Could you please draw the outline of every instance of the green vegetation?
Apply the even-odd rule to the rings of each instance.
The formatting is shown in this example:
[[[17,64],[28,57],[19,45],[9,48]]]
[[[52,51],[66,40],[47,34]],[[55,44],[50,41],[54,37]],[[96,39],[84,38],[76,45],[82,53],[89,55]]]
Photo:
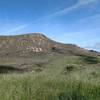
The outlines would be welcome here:
[[[0,100],[100,100],[100,70],[99,63],[97,64],[86,64],[86,61],[82,59],[81,60],[79,56],[73,56],[57,55],[51,60],[46,63],[41,63],[33,64],[33,71],[21,74],[17,73],[4,74],[0,74]]]
[[[90,56],[82,56],[82,61],[83,59],[86,63],[91,64],[95,64],[100,63],[100,59],[96,57]]]

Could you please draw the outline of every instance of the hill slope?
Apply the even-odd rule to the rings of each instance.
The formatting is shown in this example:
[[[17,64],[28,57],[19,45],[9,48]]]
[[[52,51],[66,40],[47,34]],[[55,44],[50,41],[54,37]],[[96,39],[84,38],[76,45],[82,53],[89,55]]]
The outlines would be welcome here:
[[[93,51],[89,51],[72,44],[65,44],[59,43],[49,39],[43,35],[39,34],[25,34],[27,35],[11,36],[1,36],[0,39],[0,100],[99,100],[100,98],[100,84],[99,86],[100,80],[100,59],[99,55],[97,58],[98,53]]]
[[[99,55],[99,53],[91,51],[84,49],[72,44],[65,44],[59,43],[50,39],[43,35],[39,33],[35,33],[33,34],[29,34],[13,36],[0,36],[0,73],[17,72],[31,71],[36,68],[36,69],[41,67],[43,65],[48,64],[48,62],[50,62],[61,57],[62,57],[62,60],[64,56],[66,57],[75,56],[75,60],[76,59],[78,55],[78,59],[81,56],[95,56],[95,57]],[[83,58],[87,60],[89,58]],[[95,59],[94,57],[93,59]],[[73,57],[72,58],[73,60]]]
[[[5,56],[33,56],[34,52],[35,54],[38,53],[47,53],[49,52],[53,53],[51,52],[63,53],[77,55],[89,55],[93,54],[95,55],[98,53],[91,52],[82,48],[79,47],[75,45],[69,44],[63,44],[56,42],[52,40],[51,40],[45,36],[41,34],[37,33],[32,34],[19,35],[15,36],[0,36],[0,57]]]

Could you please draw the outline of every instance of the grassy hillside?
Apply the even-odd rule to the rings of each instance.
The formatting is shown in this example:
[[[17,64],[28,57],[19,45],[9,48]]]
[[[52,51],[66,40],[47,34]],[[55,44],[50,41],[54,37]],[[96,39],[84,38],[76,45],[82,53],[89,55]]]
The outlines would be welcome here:
[[[88,57],[79,56],[75,56],[60,54],[54,54],[53,56],[51,55],[48,56],[49,59],[45,59],[48,57],[41,56],[34,58],[36,62],[31,62],[34,61],[27,58],[26,60],[23,61],[30,62],[33,70],[28,72],[22,73],[6,73],[6,74],[1,72],[0,77],[0,100],[100,100],[100,58]],[[5,65],[7,65],[11,64],[11,62],[8,58],[6,61],[2,59],[1,63],[2,65],[5,61]],[[41,57],[46,60],[45,63],[41,61],[40,63],[39,57]],[[13,59],[13,64],[11,65],[16,65],[17,61],[19,62],[18,59],[16,60]],[[89,62],[94,62],[93,61],[97,63],[91,63]]]
[[[41,34],[25,34],[27,35],[9,36],[0,36],[0,100],[100,100],[100,54],[99,52],[91,51],[84,49],[72,44],[64,44],[56,42],[48,38]]]

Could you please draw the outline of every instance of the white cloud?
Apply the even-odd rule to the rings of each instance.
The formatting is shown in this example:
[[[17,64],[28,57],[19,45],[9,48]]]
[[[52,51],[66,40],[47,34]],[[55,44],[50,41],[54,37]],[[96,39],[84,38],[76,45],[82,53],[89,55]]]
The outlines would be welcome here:
[[[23,25],[19,25],[10,29],[8,29],[8,30],[1,33],[5,34],[12,33],[25,28],[29,25],[25,24],[27,25],[24,24]]]
[[[98,42],[89,46],[84,47],[86,48],[95,50],[100,51],[100,42]]]
[[[93,15],[82,19],[78,20],[78,22],[82,22],[80,23],[90,20],[97,20],[95,19],[99,20],[98,19],[100,20],[100,13]]]
[[[78,0],[79,4],[84,5],[88,4],[89,3],[96,2],[98,0]]]
[[[69,12],[74,10],[82,6],[84,6],[95,2],[98,0],[77,0],[77,1],[74,5],[69,7],[62,10],[60,10],[51,14],[47,16],[42,17],[32,22],[27,23],[29,24],[19,25],[7,30],[8,31],[1,32],[5,34],[6,34],[19,31],[19,30],[24,29],[30,26],[31,25],[35,24],[36,23],[40,23],[38,22],[42,21],[47,18],[51,18],[52,17],[61,15],[66,14]]]
[[[100,31],[100,26],[99,28],[100,24],[100,14],[96,14],[85,18],[79,19],[68,25],[67,31],[68,30],[71,32],[80,32],[81,31],[85,33],[83,34],[89,33],[93,33],[94,32],[95,33]]]
[[[77,2],[73,5],[69,7],[66,7],[66,8],[55,12],[49,15],[42,17],[34,22],[43,20],[47,18],[51,18],[55,16],[63,15],[69,13],[69,12],[74,10],[82,6],[83,6],[94,3],[99,0],[77,0]]]
[[[51,16],[58,15],[62,15],[74,10],[82,6],[83,6],[96,2],[98,0],[78,0],[77,3],[72,6],[69,7],[62,10],[60,10],[56,12],[53,14],[51,14]]]

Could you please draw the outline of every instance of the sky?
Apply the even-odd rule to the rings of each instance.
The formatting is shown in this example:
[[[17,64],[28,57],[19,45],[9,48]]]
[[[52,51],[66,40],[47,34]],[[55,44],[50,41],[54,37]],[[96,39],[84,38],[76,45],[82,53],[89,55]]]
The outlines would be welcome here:
[[[32,33],[37,32],[42,33],[50,38],[59,42],[66,43],[76,44],[76,45],[89,49],[93,49],[99,51],[100,51],[100,0],[0,0],[0,35],[17,35],[21,34]]]

